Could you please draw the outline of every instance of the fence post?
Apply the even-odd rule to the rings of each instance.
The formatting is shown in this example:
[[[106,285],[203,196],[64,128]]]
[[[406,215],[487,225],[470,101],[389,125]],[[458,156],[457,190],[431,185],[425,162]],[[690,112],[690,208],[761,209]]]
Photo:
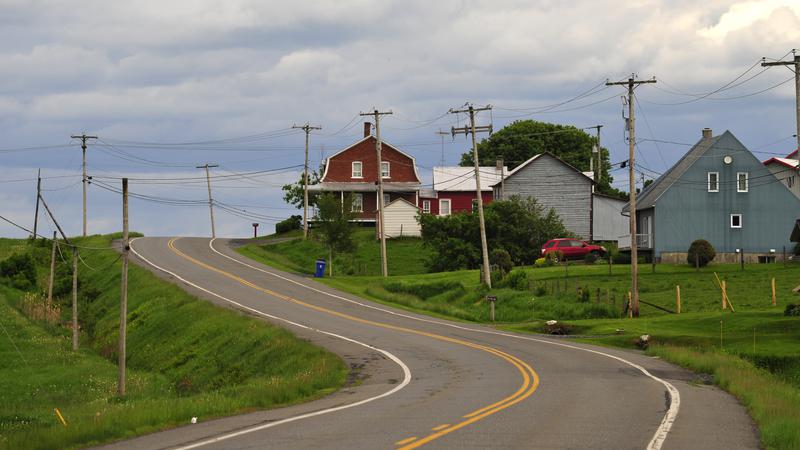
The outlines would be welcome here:
[[[726,293],[726,280],[722,280],[721,283],[722,303],[722,310],[727,309],[727,303],[726,298],[727,300]]]
[[[676,310],[677,314],[681,314],[681,299],[680,286],[676,284]]]
[[[776,284],[774,276],[771,280],[772,301],[772,306],[776,306]]]

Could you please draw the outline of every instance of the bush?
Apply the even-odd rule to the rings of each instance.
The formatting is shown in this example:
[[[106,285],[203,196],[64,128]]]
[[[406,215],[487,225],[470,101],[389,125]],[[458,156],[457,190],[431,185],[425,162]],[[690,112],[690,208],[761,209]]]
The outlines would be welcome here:
[[[551,266],[561,261],[564,261],[564,256],[563,252],[559,251],[555,251],[547,254],[546,257],[549,266]]]
[[[527,274],[524,270],[520,269],[513,269],[498,285],[498,287],[506,287],[511,289],[523,291],[528,289],[528,281]]]
[[[788,304],[785,309],[784,314],[786,316],[796,316],[800,317],[800,305],[796,304]]]
[[[275,228],[276,234],[284,233],[295,230],[301,229],[302,225],[302,216],[298,215],[293,215],[288,218],[280,222],[276,223]]]
[[[437,295],[450,291],[465,292],[464,287],[460,282],[452,281],[434,281],[436,282],[420,283],[396,282],[388,282],[384,283],[384,287],[387,291],[395,293],[404,293],[412,295],[424,300]]]
[[[542,257],[537,259],[536,258],[534,265],[537,267],[544,267],[550,265],[552,265],[552,261],[547,259],[547,258]]]
[[[567,335],[571,334],[574,328],[573,325],[557,322],[552,324],[545,324],[543,329],[544,333],[554,335]]]
[[[504,249],[499,248],[491,251],[490,257],[490,264],[497,266],[500,271],[504,274],[506,274],[510,272],[513,266],[510,254]]]
[[[691,243],[687,256],[687,261],[689,265],[693,266],[697,263],[700,267],[704,267],[714,259],[716,255],[715,249],[713,247],[707,240],[699,239]]]
[[[22,290],[31,289],[36,285],[37,272],[35,262],[32,256],[27,254],[15,254],[0,263],[0,277],[7,278],[13,287]]]
[[[584,260],[586,264],[594,264],[599,258],[599,257],[596,253],[592,252],[585,254]]]

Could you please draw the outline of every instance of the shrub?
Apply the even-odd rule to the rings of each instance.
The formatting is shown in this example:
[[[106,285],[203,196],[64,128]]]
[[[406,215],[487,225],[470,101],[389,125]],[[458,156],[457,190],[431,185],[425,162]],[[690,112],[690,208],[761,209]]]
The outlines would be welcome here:
[[[590,252],[585,255],[584,260],[587,264],[594,264],[599,258],[599,256],[595,253],[594,252]]]
[[[0,263],[0,277],[7,278],[13,287],[24,290],[33,288],[36,282],[37,272],[35,262],[32,256],[27,254],[15,254]]]
[[[546,258],[542,257],[537,259],[536,259],[534,264],[535,264],[536,267],[543,267],[547,266],[548,261]]]
[[[703,239],[698,239],[691,243],[687,256],[687,261],[689,265],[693,266],[697,263],[700,267],[704,267],[714,259],[716,255],[715,249],[713,247],[709,242]]]
[[[551,252],[546,255],[546,258],[549,264],[547,264],[551,266],[554,264],[561,261],[564,261],[564,256],[563,252],[559,251],[554,251],[556,252]]]
[[[612,260],[614,264],[629,264],[631,263],[631,259],[630,254],[626,253],[618,253],[612,257]]]
[[[513,269],[498,285],[498,287],[506,287],[511,289],[523,291],[528,289],[528,281],[527,274],[524,270],[520,269]]]
[[[490,263],[497,266],[500,271],[504,274],[506,274],[510,272],[513,266],[510,254],[505,250],[501,248],[492,250],[490,257]]]
[[[784,314],[786,316],[796,316],[800,317],[800,305],[796,304],[788,304],[785,309]]]
[[[464,292],[464,287],[460,282],[452,281],[434,281],[436,282],[420,283],[396,282],[388,282],[384,283],[384,287],[387,291],[395,293],[406,293],[417,297],[421,299],[425,299],[450,291]]]
[[[301,229],[302,225],[302,216],[298,215],[293,215],[288,218],[280,222],[276,223],[275,230],[276,234],[285,233],[289,231]]]

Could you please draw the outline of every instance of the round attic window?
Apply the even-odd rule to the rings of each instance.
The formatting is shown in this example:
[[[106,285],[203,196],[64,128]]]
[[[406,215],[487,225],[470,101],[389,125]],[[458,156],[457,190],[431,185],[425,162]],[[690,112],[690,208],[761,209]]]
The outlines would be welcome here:
[[[723,158],[723,162],[727,165],[731,164],[733,160],[732,156],[728,155],[725,155]]]

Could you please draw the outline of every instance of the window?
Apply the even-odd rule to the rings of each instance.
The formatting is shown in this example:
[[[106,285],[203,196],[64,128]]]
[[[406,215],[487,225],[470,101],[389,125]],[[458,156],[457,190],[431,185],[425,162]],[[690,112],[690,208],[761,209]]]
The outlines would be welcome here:
[[[390,178],[390,163],[388,162],[381,162],[381,177],[384,178]]]
[[[388,205],[389,204],[391,200],[390,198],[390,194],[386,193],[384,193],[383,196],[383,200],[384,206]]]
[[[545,245],[545,248],[552,248],[556,243],[556,241],[551,241]]]
[[[708,172],[708,192],[719,192],[719,173],[717,172]]]
[[[353,161],[352,164],[352,178],[363,178],[362,171],[362,162],[360,161]]]
[[[737,192],[748,192],[748,173],[746,172],[738,172],[737,175]]]
[[[730,219],[731,224],[731,228],[742,228],[742,215],[740,214],[731,214]]]
[[[473,213],[477,212],[478,206],[478,201],[477,199],[473,199],[472,202],[472,211]]]
[[[442,216],[449,216],[451,213],[451,206],[450,199],[440,199],[439,202],[439,215]]]
[[[352,201],[351,210],[353,212],[363,212],[363,194],[359,193],[354,193],[352,197]]]
[[[570,240],[561,240],[563,241],[558,241],[558,247],[571,247],[572,245]]]
[[[431,205],[430,200],[423,200],[422,203],[422,212],[428,214],[430,213],[430,209]]]

